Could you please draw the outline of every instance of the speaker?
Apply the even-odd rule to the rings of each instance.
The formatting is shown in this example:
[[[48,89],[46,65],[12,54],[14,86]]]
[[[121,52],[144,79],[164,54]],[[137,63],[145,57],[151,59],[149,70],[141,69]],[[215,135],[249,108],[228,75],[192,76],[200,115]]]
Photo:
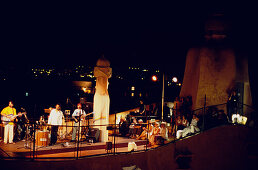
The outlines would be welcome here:
[[[86,138],[86,139],[89,143],[89,140],[93,140],[94,143],[99,141],[100,131],[98,128],[90,128],[88,134]]]

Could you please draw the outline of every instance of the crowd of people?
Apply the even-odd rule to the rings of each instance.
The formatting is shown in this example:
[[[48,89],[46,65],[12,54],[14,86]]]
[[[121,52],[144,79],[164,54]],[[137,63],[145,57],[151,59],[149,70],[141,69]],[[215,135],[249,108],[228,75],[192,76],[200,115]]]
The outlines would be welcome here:
[[[165,105],[164,108],[163,120],[160,115],[156,114],[156,116],[153,120],[156,121],[151,121],[152,119],[148,119],[148,115],[155,115],[155,114],[151,114],[155,109],[150,110],[147,108],[158,108],[152,106],[159,106],[154,104],[148,105],[144,105],[143,101],[140,101],[139,109],[138,112],[134,112],[129,114],[125,119],[121,119],[119,125],[120,134],[123,136],[126,136],[140,140],[144,140],[148,139],[150,145],[155,145],[159,143],[163,143],[167,140],[169,135],[168,124],[172,127],[170,136],[179,137],[183,137],[190,134],[200,131],[198,124],[199,119],[196,115],[192,115],[192,110],[191,112],[192,104],[192,97],[188,96],[184,98],[179,98],[177,97],[174,103],[174,107],[172,109]],[[155,110],[159,113],[161,112],[161,109]]]
[[[150,147],[151,146],[153,146],[157,144],[164,144],[165,142],[168,138],[168,132],[167,123],[165,122],[160,122],[159,120],[155,121],[156,120],[150,120],[145,123],[144,124],[142,119],[137,120],[136,118],[133,118],[133,120],[131,124],[127,124],[129,123],[125,120],[123,119],[120,120],[120,125],[119,129],[122,136],[127,136],[130,138],[136,139],[139,140],[144,140],[148,139]]]

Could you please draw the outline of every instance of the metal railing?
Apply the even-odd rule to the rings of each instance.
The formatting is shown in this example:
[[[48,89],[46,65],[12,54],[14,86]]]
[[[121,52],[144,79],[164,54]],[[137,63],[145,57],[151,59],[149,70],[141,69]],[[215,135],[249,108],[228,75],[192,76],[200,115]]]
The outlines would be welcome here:
[[[74,126],[73,122],[66,120],[64,125],[58,126],[57,139],[57,143],[52,146],[49,146],[51,138],[51,129],[54,127],[50,125],[40,125],[35,122],[33,123],[26,123],[24,126],[25,130],[23,139],[13,144],[5,144],[1,143],[0,152],[0,159],[11,159],[40,160],[52,160],[77,159],[103,155],[127,153],[132,152],[128,150],[128,146],[129,142],[135,142],[138,148],[133,150],[135,152],[144,152],[154,148],[148,143],[149,134],[147,133],[146,139],[142,140],[130,139],[128,135],[121,137],[121,124],[97,125],[93,125],[88,121],[82,122],[79,126]],[[238,103],[237,108],[229,108],[226,103],[218,105],[209,106],[194,110],[187,114],[191,117],[194,113],[199,119],[198,126],[202,132],[215,127],[228,124],[240,124],[244,126],[257,127],[258,122],[257,119],[257,114],[253,108],[244,104]],[[109,139],[106,143],[94,141],[94,133],[96,134],[100,126],[104,126],[108,129]],[[178,140],[172,135],[173,121],[171,121],[168,127],[170,140],[166,143],[176,142]],[[241,121],[235,120],[237,121],[232,120],[232,115],[236,114],[238,114],[242,117]],[[72,133],[76,133],[76,140],[71,142]],[[144,126],[149,127],[151,123],[149,122],[144,124],[141,124],[140,127]],[[152,117],[150,116],[145,118],[149,121]],[[73,132],[75,128],[77,132]]]

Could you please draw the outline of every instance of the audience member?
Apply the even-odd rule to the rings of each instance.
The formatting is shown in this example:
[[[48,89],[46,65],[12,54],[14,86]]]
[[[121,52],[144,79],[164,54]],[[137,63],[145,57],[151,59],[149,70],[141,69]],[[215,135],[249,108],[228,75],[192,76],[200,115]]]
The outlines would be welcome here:
[[[160,134],[163,139],[166,140],[168,139],[168,130],[166,126],[166,122],[162,122],[160,126]]]
[[[154,126],[153,131],[149,138],[149,142],[152,146],[156,144],[155,137],[156,136],[160,134],[160,126],[158,122],[155,122]]]

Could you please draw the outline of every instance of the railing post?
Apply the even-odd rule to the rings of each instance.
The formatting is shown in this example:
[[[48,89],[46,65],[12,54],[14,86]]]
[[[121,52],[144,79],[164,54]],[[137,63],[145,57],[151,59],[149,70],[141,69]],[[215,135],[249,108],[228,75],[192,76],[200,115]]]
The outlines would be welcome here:
[[[206,93],[205,96],[204,101],[203,114],[203,118],[202,127],[202,131],[204,131],[205,126],[205,122],[206,108]]]
[[[114,156],[115,154],[115,145],[116,131],[116,111],[115,113],[115,121],[114,134]]]
[[[35,145],[36,139],[35,141],[36,133],[35,122],[34,120],[33,127],[33,156],[32,160],[34,161],[35,157]]]
[[[77,132],[78,132],[78,136],[77,149],[77,154],[76,159],[78,159],[79,155],[79,144],[80,140],[79,142],[80,138],[80,124],[81,118],[79,115],[79,124]],[[74,127],[73,126],[73,128],[74,128]]]

